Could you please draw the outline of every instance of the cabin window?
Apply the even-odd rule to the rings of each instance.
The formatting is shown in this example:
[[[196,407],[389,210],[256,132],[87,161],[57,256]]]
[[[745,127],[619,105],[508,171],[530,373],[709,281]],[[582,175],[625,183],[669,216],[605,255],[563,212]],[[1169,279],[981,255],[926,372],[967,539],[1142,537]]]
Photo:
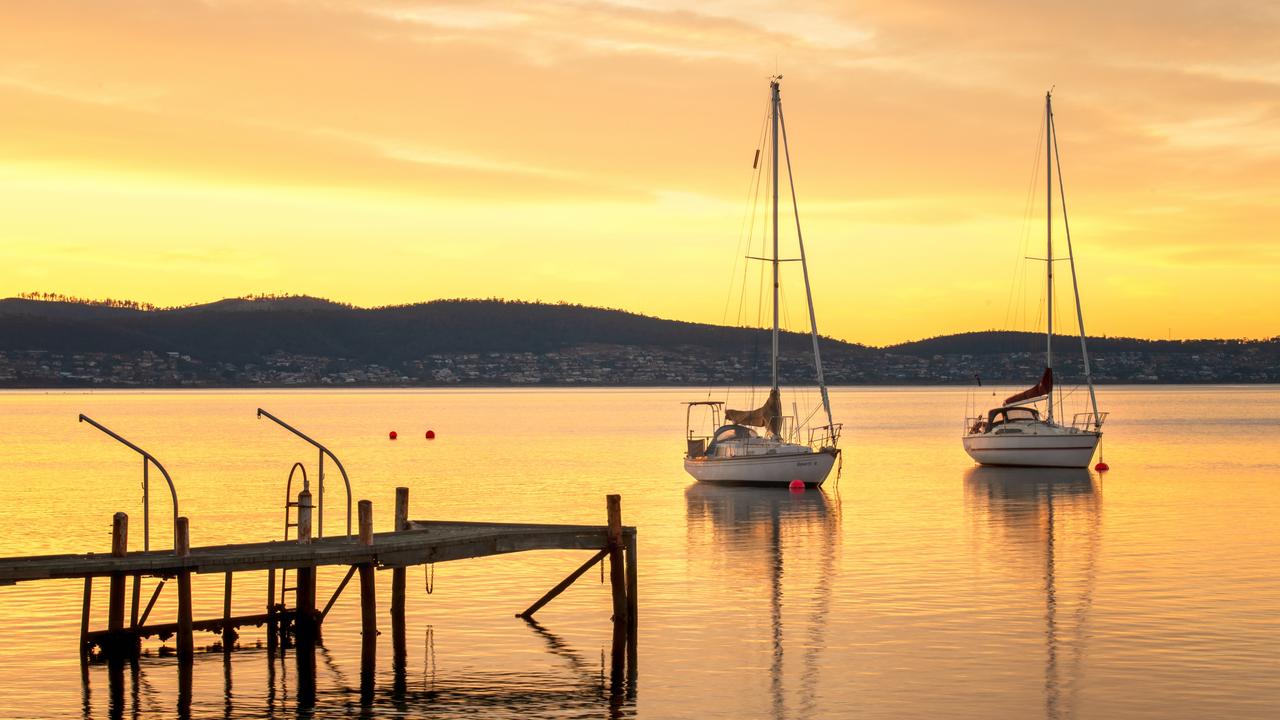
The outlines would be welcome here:
[[[1035,410],[1028,408],[1011,408],[1006,411],[1007,421],[1033,421],[1038,419],[1038,414]]]

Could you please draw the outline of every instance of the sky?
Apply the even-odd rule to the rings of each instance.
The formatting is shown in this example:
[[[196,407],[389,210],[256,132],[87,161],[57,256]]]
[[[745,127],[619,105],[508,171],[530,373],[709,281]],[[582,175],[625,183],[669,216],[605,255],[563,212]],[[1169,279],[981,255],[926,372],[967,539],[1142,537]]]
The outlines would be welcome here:
[[[884,344],[973,329],[1039,329],[1043,265],[1022,258],[1044,253],[1044,164],[1037,165],[1045,92],[1051,87],[1084,315],[1088,333],[1156,338],[1280,336],[1280,6],[1273,2],[975,0],[971,2],[672,2],[653,0],[430,3],[395,0],[158,0],[32,1],[0,4],[0,297],[35,291],[175,305],[257,293],[308,294],[368,306],[468,297],[574,302],[704,323],[755,321],[756,299],[743,300],[744,224],[770,75],[779,74],[819,331],[849,341]],[[804,315],[798,264],[787,264],[782,279],[793,327]],[[1059,263],[1058,321],[1074,331],[1068,267]]]

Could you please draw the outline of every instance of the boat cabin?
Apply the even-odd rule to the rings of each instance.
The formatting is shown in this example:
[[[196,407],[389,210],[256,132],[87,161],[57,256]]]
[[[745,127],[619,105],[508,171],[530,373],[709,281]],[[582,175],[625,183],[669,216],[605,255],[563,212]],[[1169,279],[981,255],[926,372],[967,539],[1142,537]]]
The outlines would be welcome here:
[[[1040,416],[1037,409],[1025,406],[1005,406],[990,410],[985,421],[978,420],[970,431],[974,433],[991,433],[996,431],[1000,428],[1011,423],[1034,422],[1040,422]]]

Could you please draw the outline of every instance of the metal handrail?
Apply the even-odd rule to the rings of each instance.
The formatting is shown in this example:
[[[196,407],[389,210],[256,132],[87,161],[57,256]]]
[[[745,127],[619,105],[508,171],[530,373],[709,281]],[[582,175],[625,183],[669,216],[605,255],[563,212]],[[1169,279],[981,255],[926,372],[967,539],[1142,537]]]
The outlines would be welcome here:
[[[155,457],[143,449],[84,414],[79,414],[78,418],[79,422],[86,422],[126,446],[143,456],[143,494],[144,516],[144,552],[149,550],[149,475],[148,471],[149,463],[155,465],[163,475],[167,483],[171,494],[173,511],[173,525],[175,532],[175,550],[177,546],[176,537],[177,521],[179,516],[178,501],[175,486],[168,472]]]
[[[339,459],[325,446],[262,408],[257,408],[256,412],[257,418],[266,417],[274,422],[317,448],[319,453],[317,481],[317,537],[323,537],[324,465],[324,459],[326,455],[331,458],[339,470],[343,478],[346,491],[346,534],[349,539],[352,535],[352,497],[350,481],[346,471]]]

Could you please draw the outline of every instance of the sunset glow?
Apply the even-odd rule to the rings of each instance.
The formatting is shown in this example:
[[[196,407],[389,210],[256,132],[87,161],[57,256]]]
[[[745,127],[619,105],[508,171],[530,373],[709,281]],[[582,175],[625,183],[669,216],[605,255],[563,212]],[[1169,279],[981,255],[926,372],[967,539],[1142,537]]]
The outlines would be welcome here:
[[[734,322],[725,310],[769,75],[779,71],[822,333],[872,345],[1012,325],[1010,287],[1025,255],[1042,251],[1043,177],[1032,177],[1044,91],[1053,90],[1071,224],[1089,333],[1149,337],[1269,337],[1280,334],[1280,204],[1280,17],[1273,3],[1091,2],[1054,6],[1005,0],[971,3],[572,2],[504,3],[190,1],[6,3],[0,15],[0,297],[35,290],[178,305],[252,293],[305,293],[366,306],[458,297],[569,301],[691,321]]]

